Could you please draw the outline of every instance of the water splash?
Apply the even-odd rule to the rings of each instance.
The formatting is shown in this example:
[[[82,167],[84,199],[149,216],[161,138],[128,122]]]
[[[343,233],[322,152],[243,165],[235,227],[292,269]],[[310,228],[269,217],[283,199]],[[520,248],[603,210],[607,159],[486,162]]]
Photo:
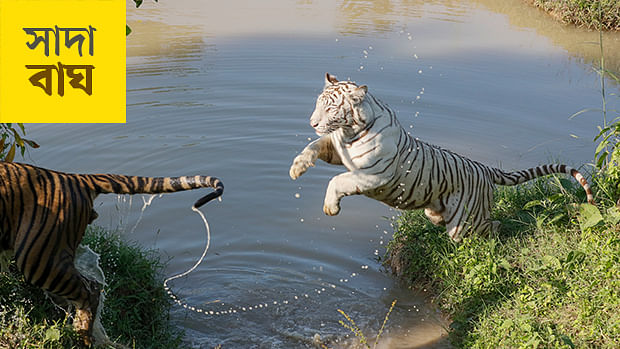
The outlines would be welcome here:
[[[148,206],[150,206],[153,200],[157,195],[155,194],[151,194],[153,195],[149,195],[148,200],[143,196],[141,197],[143,201],[143,205],[141,209],[140,215],[137,220],[130,232],[130,234],[134,234],[135,230],[143,218],[144,212]],[[161,194],[158,196],[161,197]]]

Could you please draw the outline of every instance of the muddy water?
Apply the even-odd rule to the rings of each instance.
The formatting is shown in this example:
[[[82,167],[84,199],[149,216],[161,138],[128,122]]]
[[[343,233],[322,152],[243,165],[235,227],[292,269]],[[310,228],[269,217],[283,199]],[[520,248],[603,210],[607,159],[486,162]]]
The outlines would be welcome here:
[[[208,349],[222,343],[224,348],[283,348],[312,347],[317,335],[330,346],[354,346],[348,331],[338,324],[340,308],[352,317],[369,338],[375,336],[393,299],[399,299],[380,343],[381,348],[447,347],[443,323],[435,310],[425,302],[424,292],[412,292],[392,279],[378,261],[391,237],[390,218],[399,214],[376,202],[358,196],[343,199],[341,215],[327,218],[321,211],[324,192],[329,178],[342,170],[320,163],[296,182],[287,178],[290,161],[314,135],[307,121],[326,72],[367,84],[372,92],[397,110],[402,124],[418,137],[481,161],[508,169],[518,169],[558,159],[576,167],[591,160],[594,148],[592,140],[602,116],[592,112],[571,120],[567,117],[584,108],[600,106],[599,80],[591,65],[597,58],[597,48],[587,41],[595,41],[599,35],[560,25],[516,0],[438,1],[228,1],[223,4],[203,1],[177,0],[144,3],[141,9],[128,8],[128,21],[134,32],[127,38],[127,123],[123,125],[28,125],[29,135],[43,146],[30,154],[30,161],[41,166],[76,172],[113,172],[151,176],[191,174],[217,175],[227,184],[223,201],[210,203],[204,209],[212,229],[211,245],[206,259],[190,276],[173,282],[174,291],[187,302],[206,311],[239,310],[231,315],[208,316],[175,306],[171,320],[186,331],[186,346]],[[121,230],[124,237],[160,251],[164,259],[172,258],[165,272],[170,275],[189,269],[204,249],[205,233],[201,220],[189,207],[200,194],[189,192],[156,197],[142,213],[145,197],[100,197],[97,202],[100,225]],[[606,35],[610,66],[618,66],[619,36]]]

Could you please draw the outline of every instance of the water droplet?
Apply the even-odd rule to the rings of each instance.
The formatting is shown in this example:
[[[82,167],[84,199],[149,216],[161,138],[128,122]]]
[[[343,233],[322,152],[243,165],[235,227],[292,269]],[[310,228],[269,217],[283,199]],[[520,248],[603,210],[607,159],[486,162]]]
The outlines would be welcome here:
[[[295,198],[299,199],[301,197],[300,193],[296,193],[294,194]]]

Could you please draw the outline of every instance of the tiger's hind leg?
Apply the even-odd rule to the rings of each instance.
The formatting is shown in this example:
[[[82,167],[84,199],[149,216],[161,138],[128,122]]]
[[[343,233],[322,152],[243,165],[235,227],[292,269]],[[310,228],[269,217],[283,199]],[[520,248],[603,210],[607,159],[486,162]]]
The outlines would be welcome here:
[[[97,282],[92,280],[86,279],[82,277],[82,278],[86,284],[86,288],[88,291],[88,305],[82,304],[76,302],[76,312],[73,323],[75,329],[81,337],[87,346],[92,344],[92,338],[93,326],[99,303],[101,289],[101,285]]]
[[[435,225],[441,226],[445,226],[446,224],[441,212],[433,211],[432,209],[426,208],[425,208],[424,212],[428,219]]]
[[[495,221],[488,219],[483,222],[483,223],[479,225],[475,231],[476,233],[486,237],[490,234],[494,234],[499,232],[499,229],[501,225],[500,221]]]
[[[81,337],[85,345],[89,346],[93,344],[92,335],[93,325],[98,308],[101,289],[101,285],[97,282],[84,277],[75,267],[73,261],[66,261],[63,266],[59,266],[59,270],[62,270],[65,276],[56,276],[65,282],[54,285],[49,285],[49,289],[45,284],[42,288],[52,294],[56,297],[64,299],[75,307],[75,315],[73,321],[73,326],[75,330]]]
[[[430,204],[423,210],[428,219],[435,225],[441,226],[445,226],[446,224],[445,220],[443,216],[443,212],[445,211],[445,207],[441,201],[442,200],[438,200]]]
[[[465,221],[467,217],[467,210],[464,204],[460,202],[461,198],[460,191],[457,191],[440,199],[440,202],[433,202],[425,211],[425,212],[431,221],[436,220],[445,223],[447,233],[454,242],[460,242],[465,229]],[[437,219],[434,214],[428,215],[427,210],[433,213],[440,213],[442,220]],[[438,208],[444,209],[439,212]]]
[[[465,195],[463,202],[458,202],[455,196],[449,197],[445,217],[446,221],[447,231],[450,237],[456,242],[460,242],[463,236],[470,231],[477,234],[486,234],[490,232],[498,232],[500,221],[491,221],[490,216],[491,205],[493,201],[492,190],[491,186],[485,186],[483,181],[480,185],[477,190],[468,195]]]
[[[468,231],[472,231],[477,234],[486,235],[489,233],[495,233],[499,231],[500,223],[499,221],[492,221],[489,219],[485,219],[480,223],[476,224],[475,221],[480,218],[473,213],[463,209],[457,211],[457,213],[451,221],[446,223],[446,230],[453,241],[460,242],[462,238]]]
[[[443,217],[446,223],[446,230],[450,238],[455,242],[460,242],[464,233],[465,227],[466,211],[465,207],[460,203],[457,207],[448,207],[442,214]]]
[[[15,260],[18,268],[28,282],[40,288],[50,294],[52,299],[59,305],[73,304],[76,309],[76,313],[73,323],[74,327],[87,346],[92,344],[92,327],[99,302],[101,286],[96,282],[86,278],[75,268],[73,258],[68,250],[59,250],[51,251],[51,255],[43,255],[43,258],[50,258],[46,261],[39,264],[39,255],[31,253],[27,255],[23,251],[31,251],[27,249],[17,249],[15,253]],[[45,239],[35,239],[32,250],[45,251]],[[20,244],[21,240],[16,240],[16,247]],[[44,269],[50,270],[44,273]]]
[[[63,279],[65,282],[56,287],[47,291],[66,300],[75,307],[75,315],[73,321],[73,327],[83,340],[84,344],[88,346],[93,344],[92,336],[93,326],[99,303],[101,289],[101,285],[97,282],[84,277],[75,267],[73,261],[66,263],[64,268],[60,268],[67,274]]]

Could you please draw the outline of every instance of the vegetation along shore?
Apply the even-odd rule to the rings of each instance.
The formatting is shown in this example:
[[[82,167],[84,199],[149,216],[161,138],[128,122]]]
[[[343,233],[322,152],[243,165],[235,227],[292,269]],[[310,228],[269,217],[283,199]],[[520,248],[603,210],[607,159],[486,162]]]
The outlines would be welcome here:
[[[144,249],[135,244],[123,241],[118,233],[90,226],[82,242],[100,255],[100,265],[105,275],[107,285],[103,288],[106,299],[102,317],[102,322],[111,340],[125,345],[130,348],[176,348],[180,346],[183,333],[169,322],[169,310],[173,302],[163,288],[163,280],[162,271],[165,264],[160,261],[158,252]],[[29,285],[12,263],[8,273],[0,273],[0,348],[79,348],[83,346],[65,312],[55,307],[39,288]]]
[[[616,0],[525,0],[528,2],[548,12],[550,15],[564,23],[571,23],[581,27],[597,30],[603,30],[616,31],[620,30],[620,1]]]

